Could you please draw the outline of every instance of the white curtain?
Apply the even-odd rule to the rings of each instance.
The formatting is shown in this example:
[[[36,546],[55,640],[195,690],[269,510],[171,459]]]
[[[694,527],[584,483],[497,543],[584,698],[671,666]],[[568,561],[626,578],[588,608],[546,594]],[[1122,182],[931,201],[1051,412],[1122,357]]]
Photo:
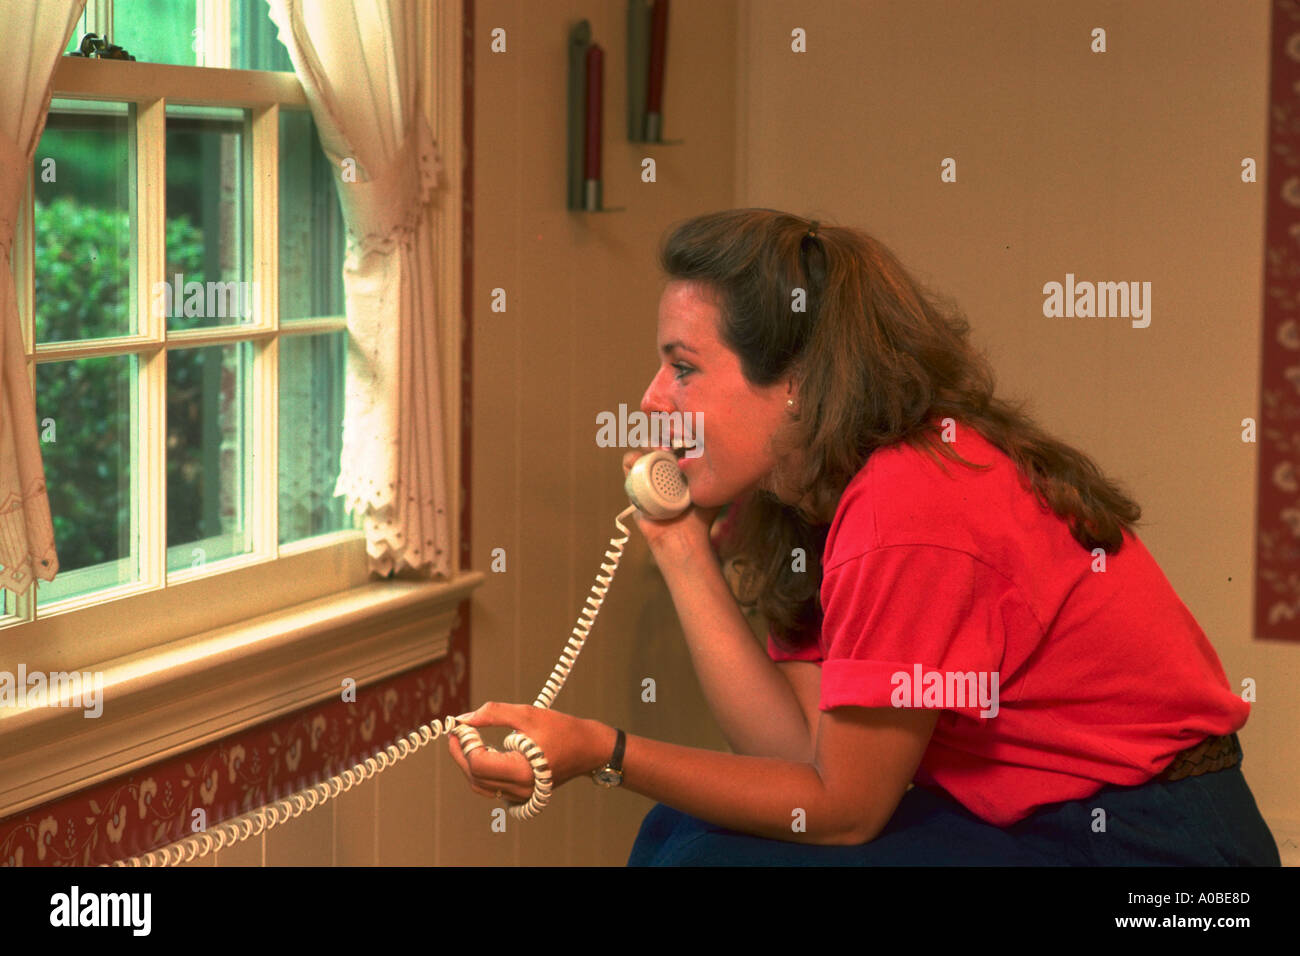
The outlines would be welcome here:
[[[0,85],[0,379],[0,586],[21,594],[30,587],[34,579],[53,580],[58,565],[33,402],[21,330],[11,261],[13,240],[31,164],[45,124],[52,93],[53,72],[87,0],[0,0],[0,23],[4,24],[5,49],[4,80]]]
[[[270,13],[306,93],[326,153],[334,168],[349,240],[344,278],[349,337],[346,409],[341,472],[335,492],[344,495],[350,512],[362,514],[372,570],[384,574],[409,568],[447,576],[450,551],[438,354],[431,199],[441,167],[437,147],[425,118],[419,78],[421,38],[416,27],[416,3],[399,0],[268,0]]]

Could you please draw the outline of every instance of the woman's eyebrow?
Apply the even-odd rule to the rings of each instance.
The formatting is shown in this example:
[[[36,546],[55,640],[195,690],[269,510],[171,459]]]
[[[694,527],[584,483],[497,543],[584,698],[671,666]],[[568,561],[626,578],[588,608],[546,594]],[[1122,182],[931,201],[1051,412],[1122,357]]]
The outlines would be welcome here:
[[[664,344],[660,350],[666,355],[675,349],[698,355],[697,351],[679,341],[675,340]]]

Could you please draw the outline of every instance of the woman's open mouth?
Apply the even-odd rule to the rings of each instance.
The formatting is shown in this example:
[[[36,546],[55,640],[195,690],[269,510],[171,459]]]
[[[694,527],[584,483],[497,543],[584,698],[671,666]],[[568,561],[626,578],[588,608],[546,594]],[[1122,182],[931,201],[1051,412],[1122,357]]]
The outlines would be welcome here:
[[[702,450],[698,442],[679,438],[673,439],[671,447],[673,453],[679,462],[687,457],[699,457]]]

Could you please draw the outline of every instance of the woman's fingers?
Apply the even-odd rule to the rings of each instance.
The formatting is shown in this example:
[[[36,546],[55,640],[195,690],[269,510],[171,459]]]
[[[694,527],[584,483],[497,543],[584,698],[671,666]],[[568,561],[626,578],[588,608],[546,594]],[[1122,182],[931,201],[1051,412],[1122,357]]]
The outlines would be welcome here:
[[[475,750],[467,759],[457,739],[449,735],[448,748],[454,760],[470,784],[472,792],[496,800],[498,790],[503,800],[508,799],[523,803],[533,794],[533,776],[531,766],[523,755],[514,752],[504,753],[482,749]]]
[[[483,761],[478,759],[479,750],[469,758],[474,771],[474,780],[486,789],[494,792],[500,789],[503,793],[513,795],[520,799],[525,799],[532,793],[534,778],[531,767],[521,754],[494,754],[484,755]],[[502,767],[499,761],[487,762],[489,757],[512,757],[517,759]]]

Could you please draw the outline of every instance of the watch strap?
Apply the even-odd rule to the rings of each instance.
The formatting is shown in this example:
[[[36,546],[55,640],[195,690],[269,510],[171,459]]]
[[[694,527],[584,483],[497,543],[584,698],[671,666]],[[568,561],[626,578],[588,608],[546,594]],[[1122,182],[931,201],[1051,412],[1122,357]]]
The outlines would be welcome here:
[[[626,740],[626,735],[624,731],[617,728],[617,738],[613,754],[606,768],[617,771],[621,773],[625,750]]]

